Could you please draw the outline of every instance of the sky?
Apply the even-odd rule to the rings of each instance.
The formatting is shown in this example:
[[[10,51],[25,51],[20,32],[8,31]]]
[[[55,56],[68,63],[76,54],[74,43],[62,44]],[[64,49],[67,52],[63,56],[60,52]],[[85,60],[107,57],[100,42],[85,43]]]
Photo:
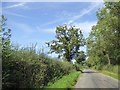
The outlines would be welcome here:
[[[91,27],[97,23],[96,11],[98,11],[98,9],[103,7],[104,6],[103,2],[2,2],[2,13],[7,19],[7,25],[12,31],[12,35],[11,40],[13,43],[17,43],[22,46],[26,46],[30,44],[34,44],[37,43],[37,48],[44,48],[44,52],[49,52],[49,49],[45,43],[55,39],[55,31],[57,26],[66,24],[75,26],[81,29],[85,38],[87,38],[88,37],[91,30]],[[56,57],[57,55],[53,53],[54,54],[48,55],[52,57]],[[80,48],[85,51],[86,49],[86,47]]]

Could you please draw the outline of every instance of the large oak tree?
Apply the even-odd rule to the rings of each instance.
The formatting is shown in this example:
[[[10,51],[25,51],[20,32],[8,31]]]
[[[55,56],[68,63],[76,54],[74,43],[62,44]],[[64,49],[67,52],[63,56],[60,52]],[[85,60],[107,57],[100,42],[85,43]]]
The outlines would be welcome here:
[[[80,47],[85,45],[85,38],[84,40],[83,35],[80,29],[75,27],[76,26],[70,26],[65,25],[61,26],[58,26],[56,29],[56,40],[52,40],[52,41],[47,43],[50,48],[51,53],[55,52],[55,53],[59,54],[59,57],[62,57],[69,62],[71,62],[72,59],[77,59],[78,55],[79,57],[80,51]]]

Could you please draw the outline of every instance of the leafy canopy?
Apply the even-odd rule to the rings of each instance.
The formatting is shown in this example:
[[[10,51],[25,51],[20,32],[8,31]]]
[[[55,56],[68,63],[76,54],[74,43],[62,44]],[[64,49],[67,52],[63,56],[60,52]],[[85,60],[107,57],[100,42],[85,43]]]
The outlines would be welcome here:
[[[120,22],[119,18],[120,14],[120,1],[118,2],[105,2],[105,7],[102,7],[104,8],[98,10],[97,15],[98,20],[97,25],[94,26],[93,25],[92,30],[87,40],[87,50],[89,58],[92,58],[90,59],[89,59],[92,65],[93,65],[92,59],[94,61],[94,65],[101,64],[105,64],[103,65],[110,64],[108,65],[112,64],[115,65],[113,64],[117,64],[119,63],[120,53],[120,25],[119,20]]]
[[[70,26],[64,25],[62,26],[58,26],[56,29],[56,40],[52,40],[52,41],[47,43],[48,47],[50,47],[50,49],[51,53],[55,52],[55,53],[59,54],[59,57],[62,57],[69,62],[71,62],[72,59],[77,59],[78,55],[79,57],[80,50],[80,46],[84,46],[85,44],[85,38],[84,40],[83,35],[80,29],[75,27],[76,26]]]

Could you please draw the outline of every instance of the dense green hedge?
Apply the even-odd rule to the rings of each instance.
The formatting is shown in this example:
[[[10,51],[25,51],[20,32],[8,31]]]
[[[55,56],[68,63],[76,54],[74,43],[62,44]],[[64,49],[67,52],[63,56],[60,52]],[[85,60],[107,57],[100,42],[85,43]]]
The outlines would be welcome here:
[[[72,71],[75,70],[75,67],[67,62],[62,62],[55,60],[51,59],[43,54],[39,54],[39,55],[32,51],[27,50],[17,50],[17,51],[13,49],[14,50],[11,50],[7,58],[4,58],[5,56],[3,55],[3,60],[2,65],[3,73],[2,71],[3,76],[2,80],[3,88],[42,88],[48,84],[48,82],[53,82],[58,79],[62,77],[64,75],[68,74]]]

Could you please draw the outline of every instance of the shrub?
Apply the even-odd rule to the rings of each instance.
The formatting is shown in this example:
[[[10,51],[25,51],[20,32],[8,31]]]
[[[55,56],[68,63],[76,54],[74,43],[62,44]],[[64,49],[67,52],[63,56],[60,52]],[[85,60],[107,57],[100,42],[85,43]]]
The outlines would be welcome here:
[[[95,68],[98,70],[102,70],[103,66],[102,64],[98,64],[98,66],[97,64]]]
[[[12,49],[11,51],[11,55],[4,60],[3,61],[2,68],[3,66],[2,79],[3,80],[2,82],[3,88],[42,88],[48,84],[48,82],[52,81],[53,82],[60,78],[64,75],[68,74],[74,70],[75,70],[74,66],[66,62],[62,62],[55,60],[51,59],[45,55],[36,53],[31,50],[26,50],[21,49],[16,51],[17,50]]]

